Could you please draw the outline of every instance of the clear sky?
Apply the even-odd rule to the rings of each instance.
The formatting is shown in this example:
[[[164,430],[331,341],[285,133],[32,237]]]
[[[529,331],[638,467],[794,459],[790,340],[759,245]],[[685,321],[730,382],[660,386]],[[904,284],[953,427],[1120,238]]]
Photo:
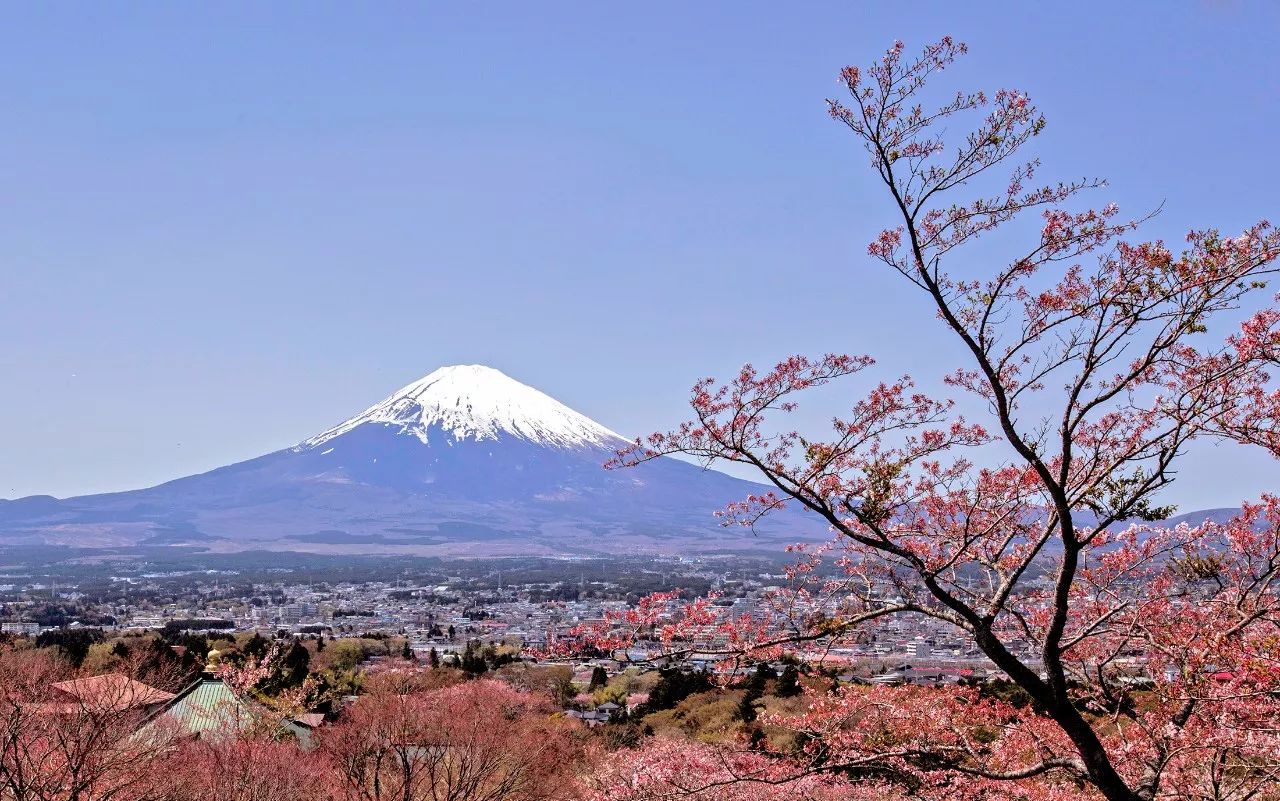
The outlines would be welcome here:
[[[1280,121],[1280,5],[1269,0],[1066,3],[301,3],[9,4],[0,31],[0,498],[139,487],[285,447],[338,422],[441,364],[481,362],[497,367],[624,433],[642,433],[683,419],[688,386],[698,377],[799,352],[872,352],[892,377],[906,370],[932,380],[957,356],[917,298],[867,260],[864,245],[890,219],[860,149],[824,112],[841,65],[866,62],[899,37],[913,49],[948,32],[969,43],[973,53],[947,78],[967,87],[1017,86],[1029,91],[1051,122],[1040,143],[1047,176],[1103,175],[1113,182],[1105,197],[1136,213],[1165,204],[1150,233],[1176,239],[1189,227],[1238,228],[1263,216],[1280,217],[1276,124]],[[1275,461],[1222,447],[1197,453],[1176,493],[1183,509],[1230,504],[1278,484]]]

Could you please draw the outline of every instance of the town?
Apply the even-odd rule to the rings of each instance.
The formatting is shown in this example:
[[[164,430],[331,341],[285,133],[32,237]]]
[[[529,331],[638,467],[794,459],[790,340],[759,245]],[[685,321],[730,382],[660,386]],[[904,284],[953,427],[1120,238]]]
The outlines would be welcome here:
[[[225,636],[251,632],[272,639],[348,639],[395,638],[398,653],[418,659],[460,660],[469,646],[501,647],[516,655],[543,654],[553,644],[574,640],[580,631],[621,615],[648,592],[673,592],[687,600],[710,594],[718,614],[727,619],[764,618],[772,596],[787,589],[788,581],[781,562],[749,558],[653,558],[621,559],[458,560],[413,570],[391,562],[370,561],[359,568],[359,580],[341,578],[348,570],[320,567],[183,570],[152,573],[145,564],[126,574],[74,578],[0,576],[0,632],[54,641],[58,631],[81,631],[87,642],[126,632]],[[961,677],[984,676],[992,663],[953,628],[927,618],[893,619],[816,657],[814,666],[875,681],[953,683]],[[587,676],[602,663],[615,673],[638,663],[652,669],[656,663],[642,641],[615,659],[579,658],[576,667]],[[724,644],[713,640],[694,644],[692,658],[681,661],[689,670],[713,666],[714,658],[697,659],[698,649],[713,652]],[[798,614],[833,613],[836,608],[812,604],[797,608]]]

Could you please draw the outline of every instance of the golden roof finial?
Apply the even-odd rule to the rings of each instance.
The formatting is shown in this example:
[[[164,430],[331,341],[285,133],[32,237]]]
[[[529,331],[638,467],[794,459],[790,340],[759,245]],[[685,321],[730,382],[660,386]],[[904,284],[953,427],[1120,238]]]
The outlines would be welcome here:
[[[222,655],[220,651],[216,649],[211,649],[207,655],[207,663],[205,669],[208,672],[216,672]]]

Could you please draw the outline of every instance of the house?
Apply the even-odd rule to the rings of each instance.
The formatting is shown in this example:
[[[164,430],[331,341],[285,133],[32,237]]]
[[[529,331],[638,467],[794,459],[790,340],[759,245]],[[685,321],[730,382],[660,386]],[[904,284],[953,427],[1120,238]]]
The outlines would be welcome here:
[[[142,730],[168,731],[175,732],[181,736],[200,737],[217,736],[246,729],[256,719],[256,711],[252,705],[239,697],[219,678],[207,672],[176,695],[148,720]]]
[[[309,729],[313,729],[317,728],[325,722],[325,715],[321,713],[308,713],[297,716],[294,720],[301,725],[305,726]]]
[[[55,683],[50,686],[53,691],[52,703],[112,712],[135,710],[149,717],[175,698],[174,694],[150,686],[119,673],[79,678]]]
[[[217,675],[218,651],[210,651],[209,664],[200,677],[160,706],[139,730],[139,736],[156,735],[162,737],[219,738],[244,730],[263,719],[263,708],[258,704],[239,695]],[[281,729],[295,736],[304,749],[312,746],[312,732],[325,722],[325,715],[317,713],[306,713],[282,722]]]
[[[249,702],[239,697],[216,673],[220,654],[216,649],[208,654],[209,663],[199,677],[156,710],[140,730],[140,734],[152,733],[193,737],[213,737],[246,729],[258,717],[258,710]]]
[[[606,702],[589,711],[583,711],[571,710],[565,713],[567,717],[576,718],[591,727],[616,721],[623,710],[621,705],[611,702]]]
[[[314,745],[313,732],[325,723],[325,715],[321,713],[304,713],[283,722],[282,729],[295,737],[300,747],[305,750],[311,749]]]
[[[593,711],[582,711],[570,710],[565,713],[566,717],[574,718],[581,721],[590,727],[592,727],[609,722],[609,716],[604,713]]]

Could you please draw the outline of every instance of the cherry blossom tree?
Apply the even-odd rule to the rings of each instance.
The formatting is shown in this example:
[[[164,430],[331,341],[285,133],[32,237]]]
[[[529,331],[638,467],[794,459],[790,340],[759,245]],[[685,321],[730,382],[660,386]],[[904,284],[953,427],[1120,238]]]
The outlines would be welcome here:
[[[117,798],[138,801],[155,798],[151,778],[158,761],[172,748],[173,738],[160,728],[146,739],[133,736],[151,708],[153,689],[131,680],[94,681],[71,670],[70,665],[50,656],[46,650],[0,650],[0,798],[16,801],[110,801]],[[58,691],[69,684],[74,692]],[[110,679],[126,679],[122,674]]]
[[[339,722],[319,732],[318,749],[338,778],[341,796],[357,801],[546,801],[576,796],[576,776],[583,750],[571,735],[567,721],[552,719],[547,702],[493,680],[477,680],[426,692],[403,692],[405,685],[399,681],[363,697],[347,710]]]
[[[1022,708],[961,688],[844,687],[812,698],[809,714],[783,723],[807,734],[803,752],[783,755],[765,778],[749,764],[736,779],[785,785],[820,775],[848,777],[861,787],[904,788],[923,798],[1259,799],[1280,797],[1280,498],[1265,497],[1230,521],[1166,526],[1168,488],[1193,442],[1229,441],[1280,453],[1280,394],[1267,371],[1280,359],[1280,312],[1267,285],[1280,253],[1280,235],[1263,221],[1236,234],[1194,229],[1181,247],[1132,239],[1142,222],[1124,221],[1114,205],[1082,209],[1078,199],[1101,181],[1039,183],[1040,163],[1023,155],[1047,123],[1025,93],[1015,89],[938,96],[931,84],[966,48],[948,37],[911,57],[899,42],[869,68],[842,71],[850,99],[830,102],[830,113],[863,146],[896,221],[869,244],[869,257],[909,283],[965,360],[941,382],[942,396],[927,395],[906,377],[875,384],[823,433],[793,431],[785,421],[804,392],[873,370],[870,356],[792,357],[763,372],[747,366],[724,384],[707,378],[693,387],[693,420],[635,444],[617,460],[625,466],[672,454],[751,467],[771,489],[729,507],[725,522],[748,525],[788,504],[823,520],[836,537],[828,547],[800,550],[792,590],[777,595],[767,619],[730,620],[706,600],[684,605],[662,595],[584,635],[599,647],[635,646],[652,637],[670,654],[718,649],[725,659],[765,658],[786,650],[814,659],[893,617],[926,618],[961,635],[1032,701]],[[726,761],[707,774],[718,788],[736,772]]]
[[[314,755],[299,748],[297,743],[254,734],[219,738],[186,739],[151,772],[152,797],[160,801],[299,801],[334,797],[338,791],[333,784],[335,777]]]
[[[874,792],[877,788],[857,787],[831,775],[791,776],[787,766],[757,752],[721,749],[705,744],[660,736],[651,740],[638,749],[619,751],[590,775],[592,801],[644,801],[657,798],[680,798],[695,801],[857,801],[876,797],[860,791]]]

